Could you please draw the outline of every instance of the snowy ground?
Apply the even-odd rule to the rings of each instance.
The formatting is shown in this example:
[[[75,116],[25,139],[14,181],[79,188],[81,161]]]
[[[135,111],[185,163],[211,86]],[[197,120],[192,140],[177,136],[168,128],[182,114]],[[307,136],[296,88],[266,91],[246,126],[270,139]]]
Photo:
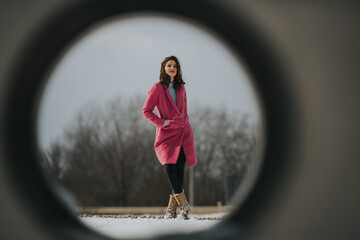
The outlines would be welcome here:
[[[197,214],[190,215],[191,219],[187,220],[180,220],[172,219],[168,220],[160,218],[160,216],[146,216],[134,218],[129,217],[121,218],[110,217],[106,218],[97,216],[87,217],[80,217],[81,221],[90,228],[110,237],[123,238],[147,238],[159,235],[173,233],[186,233],[195,232],[207,229],[220,222],[220,219],[224,217],[226,213],[219,213],[217,214],[207,214],[203,215]]]

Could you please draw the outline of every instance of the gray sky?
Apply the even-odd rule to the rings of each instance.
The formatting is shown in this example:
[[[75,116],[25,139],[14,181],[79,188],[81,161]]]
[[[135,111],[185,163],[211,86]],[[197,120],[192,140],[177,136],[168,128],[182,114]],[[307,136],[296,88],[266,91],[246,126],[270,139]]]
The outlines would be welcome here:
[[[149,89],[159,79],[160,63],[166,56],[173,55],[177,56],[181,64],[188,100],[188,111],[195,105],[216,107],[250,114],[255,121],[259,116],[259,108],[257,104],[255,94],[251,86],[251,82],[239,60],[225,43],[218,37],[209,31],[193,23],[169,16],[157,15],[127,15],[129,16],[113,19],[93,27],[85,36],[77,40],[60,59],[58,63],[50,74],[40,106],[38,118],[38,133],[40,147],[46,147],[52,141],[62,136],[63,129],[73,120],[76,113],[86,102],[93,101],[102,102],[119,95],[126,97],[130,97],[135,94],[140,94],[146,96]]]

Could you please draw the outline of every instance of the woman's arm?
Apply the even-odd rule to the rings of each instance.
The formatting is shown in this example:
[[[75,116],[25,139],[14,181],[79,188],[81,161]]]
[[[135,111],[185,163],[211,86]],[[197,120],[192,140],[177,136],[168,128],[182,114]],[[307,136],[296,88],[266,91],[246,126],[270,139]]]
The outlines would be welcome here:
[[[164,126],[165,120],[160,118],[153,113],[153,111],[158,101],[159,96],[159,92],[155,84],[153,87],[149,90],[148,95],[144,104],[142,112],[143,116],[146,118],[156,126],[154,127],[159,127],[159,128]]]

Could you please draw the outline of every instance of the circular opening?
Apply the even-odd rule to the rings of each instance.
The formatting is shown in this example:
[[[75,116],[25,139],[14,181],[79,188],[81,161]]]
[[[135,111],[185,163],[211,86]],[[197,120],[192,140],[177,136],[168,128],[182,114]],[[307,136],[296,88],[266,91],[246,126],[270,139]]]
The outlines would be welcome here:
[[[242,59],[228,43],[213,31],[195,21],[168,14],[133,13],[101,21],[73,40],[63,50],[47,74],[47,81],[39,105],[38,124],[38,143],[43,169],[48,178],[59,186],[84,224],[110,237],[146,237],[167,233],[186,233],[207,229],[226,217],[236,206],[240,206],[253,186],[261,165],[261,157],[264,138],[261,108],[248,71]],[[159,78],[160,62],[169,54],[179,57],[187,92],[189,120],[193,128],[198,164],[189,170],[186,166],[184,187],[193,208],[192,220],[177,222],[161,219],[166,208],[168,196],[171,191],[165,172],[156,157],[154,150],[155,127],[140,114],[148,91]]]
[[[25,210],[22,218],[50,237],[81,238],[103,239],[104,237],[84,226],[69,207],[75,202],[71,200],[67,203],[63,202],[65,194],[59,194],[60,188],[54,187],[51,181],[46,181],[44,173],[39,164],[41,157],[38,141],[39,137],[37,115],[45,83],[63,53],[67,51],[81,34],[93,24],[115,15],[137,11],[144,11],[152,13],[171,13],[191,19],[208,27],[224,38],[233,48],[236,55],[235,59],[239,60],[240,53],[259,91],[263,106],[264,123],[266,132],[260,139],[266,140],[264,147],[264,159],[261,166],[261,172],[258,179],[256,171],[251,178],[255,185],[239,192],[245,193],[232,213],[219,224],[198,235],[188,235],[189,238],[196,238],[200,236],[204,238],[242,237],[257,221],[279,189],[280,180],[284,178],[284,168],[289,166],[289,159],[285,159],[286,151],[289,151],[286,132],[292,122],[287,111],[292,102],[279,63],[278,55],[272,51],[265,38],[259,37],[257,30],[240,10],[229,11],[231,5],[225,2],[219,5],[209,2],[196,1],[174,2],[170,5],[160,1],[153,2],[145,0],[137,1],[96,1],[69,4],[63,7],[54,7],[42,23],[38,22],[37,27],[28,39],[24,40],[23,45],[9,74],[5,107],[5,124],[4,135],[6,139],[5,146],[7,157],[5,162],[17,200]]]

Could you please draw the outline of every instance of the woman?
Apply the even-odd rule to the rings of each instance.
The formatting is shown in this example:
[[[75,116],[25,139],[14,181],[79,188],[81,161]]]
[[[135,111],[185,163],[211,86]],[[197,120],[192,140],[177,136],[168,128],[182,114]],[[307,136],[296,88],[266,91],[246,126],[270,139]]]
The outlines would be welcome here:
[[[170,56],[165,58],[161,64],[160,77],[160,81],[154,84],[148,93],[148,95],[143,107],[142,115],[155,125],[156,129],[156,134],[154,146],[156,155],[161,164],[164,165],[169,181],[173,191],[170,197],[167,210],[164,218],[168,218],[188,219],[188,215],[191,210],[183,189],[185,161],[190,168],[195,165],[197,161],[194,144],[193,130],[188,120],[186,91],[185,90],[180,64],[178,60],[175,56]],[[153,112],[155,106],[157,111],[158,117]],[[181,209],[177,217],[177,207]]]

